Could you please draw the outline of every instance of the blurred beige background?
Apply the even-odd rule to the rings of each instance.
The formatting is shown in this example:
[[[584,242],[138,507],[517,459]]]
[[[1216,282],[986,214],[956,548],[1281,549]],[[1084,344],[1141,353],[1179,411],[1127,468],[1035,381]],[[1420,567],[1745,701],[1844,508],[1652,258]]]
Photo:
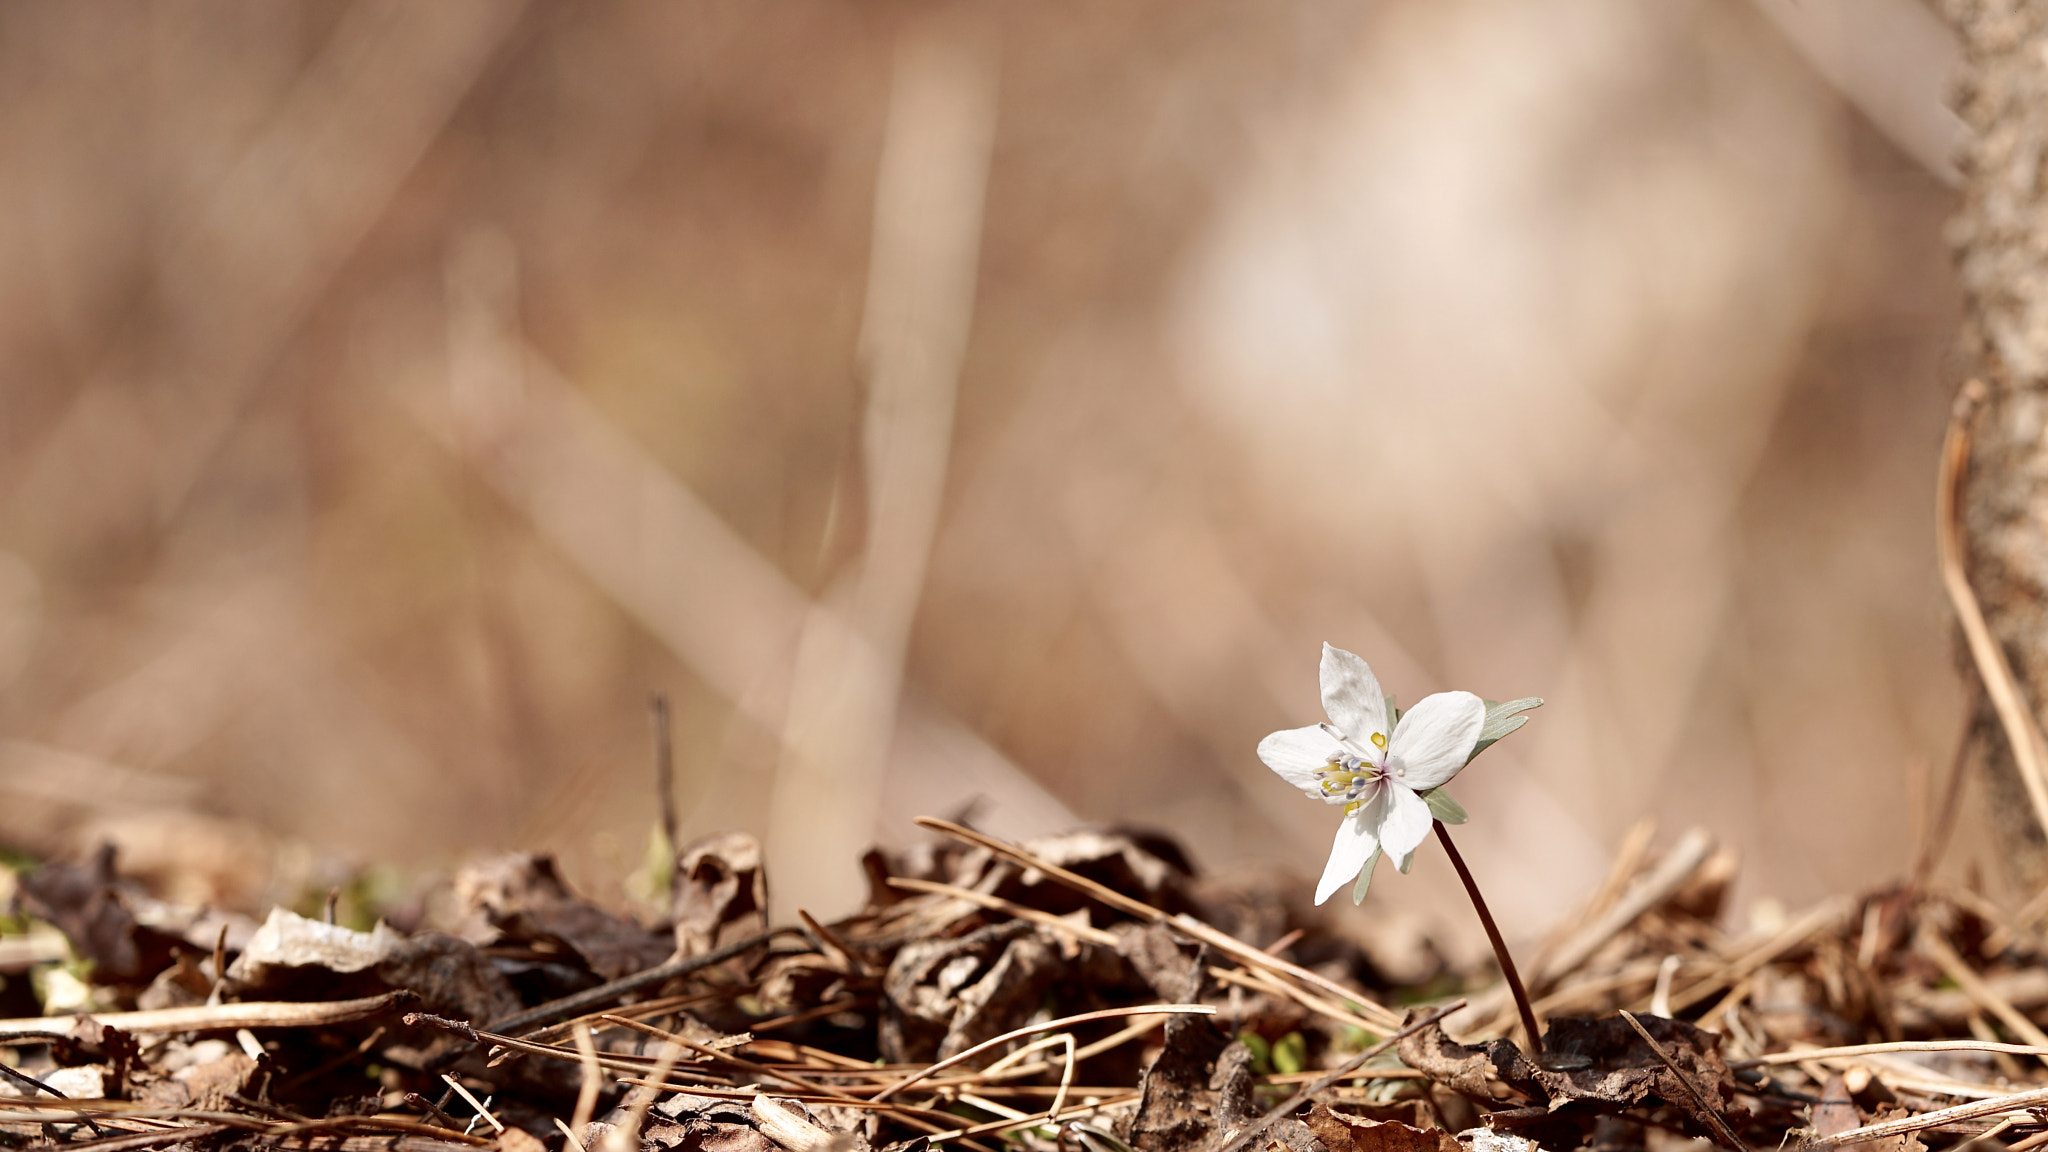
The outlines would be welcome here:
[[[1536,933],[1585,894],[1634,820],[1703,824],[1745,853],[1743,892],[1798,903],[1904,869],[1928,771],[1946,770],[1963,708],[1931,548],[1932,483],[1957,301],[1944,245],[1947,33],[1915,0],[1842,5],[1425,0],[1055,4],[650,3],[595,7],[448,3],[11,5],[0,9],[0,844],[52,853],[107,835],[185,895],[249,903],[372,862],[427,874],[478,848],[548,847],[582,885],[618,899],[654,825],[646,698],[673,698],[683,833],[740,827],[767,837],[780,909],[847,910],[863,843],[911,840],[910,814],[962,810],[1000,834],[1122,819],[1177,833],[1205,867],[1319,869],[1337,814],[1299,799],[1252,755],[1267,730],[1317,721],[1316,652],[1324,639],[1363,654],[1404,703],[1448,686],[1550,702],[1453,787],[1474,817],[1461,841],[1512,934]],[[1438,854],[1347,916],[1464,924]]]

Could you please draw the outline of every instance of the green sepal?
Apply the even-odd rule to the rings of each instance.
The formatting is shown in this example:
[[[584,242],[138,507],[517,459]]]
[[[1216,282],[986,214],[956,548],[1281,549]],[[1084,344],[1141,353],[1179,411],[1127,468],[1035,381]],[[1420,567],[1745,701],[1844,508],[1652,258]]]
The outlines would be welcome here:
[[[1522,713],[1540,706],[1545,702],[1540,698],[1530,697],[1506,702],[1484,701],[1485,717],[1479,737],[1467,762],[1498,740],[1520,728],[1529,718]]]
[[[1382,854],[1382,849],[1376,845],[1360,872],[1353,891],[1353,901],[1355,906],[1362,903],[1369,889],[1374,870]]]
[[[1420,797],[1425,801],[1434,819],[1449,825],[1458,825],[1466,822],[1469,816],[1459,803],[1447,793],[1444,787],[1440,786],[1419,793]]]

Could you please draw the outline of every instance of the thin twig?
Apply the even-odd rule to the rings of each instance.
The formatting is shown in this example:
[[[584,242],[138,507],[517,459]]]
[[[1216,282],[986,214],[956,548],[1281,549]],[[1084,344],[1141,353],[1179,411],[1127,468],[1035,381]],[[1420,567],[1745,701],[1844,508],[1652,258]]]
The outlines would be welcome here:
[[[1811,1142],[1818,1146],[1837,1146],[1924,1130],[1952,1123],[2017,1111],[2048,1104],[2048,1088],[2040,1088],[1868,1125],[1827,1136],[1816,1136]]]
[[[1711,1103],[1694,1079],[1681,1068],[1632,1013],[1623,1010],[1618,1013],[1642,1039],[1688,1093],[1726,1146],[1738,1152],[1750,1152],[1749,1146],[1735,1133],[1720,1110]]]
[[[799,918],[810,933],[821,952],[837,952],[852,975],[865,978],[876,974],[855,952],[831,930],[817,920],[806,910],[799,908],[797,912]]]
[[[647,1035],[659,1038],[681,1049],[688,1050],[740,1069],[758,1077],[766,1077],[792,1085],[805,1092],[832,1097],[842,1097],[849,1100],[858,1098],[818,1082],[702,1044],[638,1021],[627,1021],[622,1018],[606,1017],[608,1021],[618,1023]]]
[[[663,834],[667,845],[670,895],[672,903],[680,880],[677,862],[679,825],[674,796],[673,779],[672,723],[669,703],[665,694],[658,691],[651,694],[650,712],[656,793]]]
[[[489,1111],[487,1107],[468,1091],[459,1081],[449,1074],[443,1073],[440,1078],[474,1109],[476,1114],[485,1120],[497,1134],[502,1135],[506,1127]]]
[[[858,1007],[862,1002],[862,997],[851,995],[804,1010],[749,1024],[750,1031],[758,1034],[829,1016]]]
[[[1114,947],[1118,939],[1111,933],[1089,926],[1077,924],[1038,909],[1029,908],[1011,901],[958,886],[908,877],[889,877],[887,883],[892,887],[908,891],[943,895],[1038,924],[1069,935],[1086,942]]]
[[[1049,1112],[1039,1113],[997,1120],[937,1134],[931,1137],[931,1143],[936,1144],[942,1141],[959,1140],[966,1142],[965,1138],[987,1134],[997,1134],[1019,1128],[1030,1127],[1049,1122]],[[1130,1093],[1072,1110],[1067,1113],[1067,1119],[1095,1113],[1104,1109],[1134,1102],[1140,1098],[1138,1094]]]
[[[1070,1027],[1077,1024],[1136,1015],[1178,1014],[1215,1015],[1216,1009],[1208,1005],[1190,1004],[1171,1004],[1105,1009],[1066,1017],[1040,1024],[1028,1025],[1002,1034],[963,1050],[883,1089],[869,1099],[879,1102],[943,1069],[967,1060],[982,1052],[1021,1037]]]
[[[307,1028],[349,1022],[395,1010],[418,999],[416,992],[402,990],[368,998],[325,1002],[256,1002],[89,1014],[98,1023],[132,1033],[164,1033],[231,1030],[237,1028]],[[0,1036],[47,1032],[52,1020],[48,1017],[0,1020]]]
[[[564,1016],[576,1015],[649,985],[659,984],[735,958],[768,943],[777,936],[802,930],[793,926],[784,926],[750,936],[697,956],[674,958],[659,965],[535,1007],[492,1023],[492,1031],[508,1033],[550,1022]]]
[[[1465,1006],[1464,1001],[1455,1001],[1437,1008],[1351,1058],[1337,1068],[1301,1088],[1281,1104],[1268,1111],[1245,1129],[1221,1144],[1214,1152],[1239,1152],[1273,1125],[1288,1116],[1303,1103],[1353,1073],[1371,1059],[1392,1048],[1401,1040],[1439,1022]]]
[[[579,1133],[589,1125],[602,1089],[602,1071],[599,1064],[591,1030],[588,1026],[577,1026],[572,1033],[575,1047],[580,1059],[582,1073],[577,1099],[572,1113],[573,1129]]]
[[[404,1096],[404,1102],[428,1114],[443,1127],[458,1132],[462,1130],[460,1123],[434,1102],[417,1092],[407,1092]]]
[[[36,1092],[40,1091],[60,1100],[67,1100],[71,1098],[56,1089],[0,1061],[0,1075],[28,1089],[32,1098]]]
[[[2038,1048],[2048,1050],[2048,1035],[1992,988],[1935,931],[1922,929],[1918,941],[1920,950],[1930,956],[1970,999],[1997,1017],[2016,1034]],[[2048,1064],[2048,1052],[2038,1056]]]
[[[1975,1052],[1989,1052],[2013,1055],[2048,1056],[2048,1047],[1975,1040],[1939,1040],[1935,1041],[1903,1041],[1821,1048],[1803,1048],[1746,1059],[1728,1061],[1728,1066],[1733,1069],[1778,1065],[1803,1061],[1892,1053]]]
[[[1360,1006],[1362,1015],[1381,1019],[1380,1032],[1399,1027],[1400,1016],[1362,993],[1312,971],[1265,952],[1186,914],[1172,915],[1045,860],[1013,844],[944,819],[922,815],[914,820],[920,826],[984,848],[1022,867],[1038,871],[1053,880],[1140,919],[1173,926],[1198,942],[1206,943],[1248,965],[1279,972]]]

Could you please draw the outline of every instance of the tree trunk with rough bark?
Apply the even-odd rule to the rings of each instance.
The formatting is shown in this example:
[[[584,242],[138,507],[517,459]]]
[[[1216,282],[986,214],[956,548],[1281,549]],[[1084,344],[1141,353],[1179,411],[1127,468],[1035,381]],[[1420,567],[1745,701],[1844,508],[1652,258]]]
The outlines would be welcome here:
[[[1952,233],[1966,305],[1961,341],[1967,369],[1989,388],[1976,421],[1962,503],[1969,577],[1993,636],[2004,649],[2037,722],[2048,724],[2042,705],[2048,701],[2048,0],[1947,0],[1946,15],[1963,40],[1967,72],[1958,92],[1957,110],[1969,126],[1963,204]],[[2048,847],[1999,720],[1988,703],[1980,703],[1972,732],[1989,780],[1992,813],[2014,880],[2031,888],[2048,881]]]

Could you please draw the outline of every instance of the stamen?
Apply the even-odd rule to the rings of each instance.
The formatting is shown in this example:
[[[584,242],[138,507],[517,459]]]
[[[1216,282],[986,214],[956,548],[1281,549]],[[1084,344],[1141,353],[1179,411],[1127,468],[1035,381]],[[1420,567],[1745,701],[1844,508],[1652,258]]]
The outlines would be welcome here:
[[[1381,733],[1376,732],[1371,735],[1371,741],[1379,748],[1383,750],[1387,747],[1387,739],[1385,735]]]

